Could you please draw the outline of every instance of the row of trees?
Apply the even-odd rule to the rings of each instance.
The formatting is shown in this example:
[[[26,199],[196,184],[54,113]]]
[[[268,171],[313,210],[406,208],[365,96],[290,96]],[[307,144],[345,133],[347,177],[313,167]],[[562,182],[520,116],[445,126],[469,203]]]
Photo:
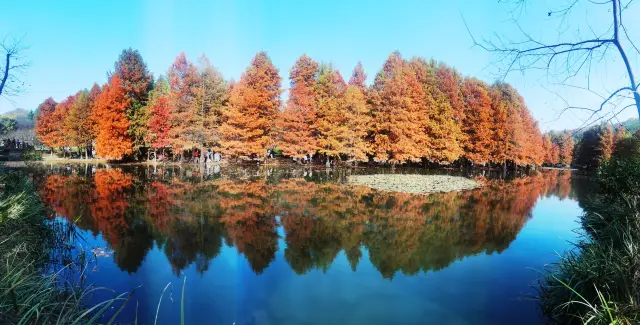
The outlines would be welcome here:
[[[631,134],[623,125],[619,125],[614,132],[611,124],[602,124],[590,128],[584,132],[580,140],[575,147],[575,155],[573,163],[576,167],[588,169],[595,169],[611,159],[611,157],[617,154],[624,155],[637,154],[628,151],[634,150],[636,140],[632,138]],[[633,138],[638,138],[635,135]]]
[[[128,49],[123,51],[107,84],[79,92],[58,103],[49,97],[40,105],[36,128],[39,139],[50,148],[80,147],[88,154],[94,146],[98,156],[109,159],[143,158],[148,151],[164,151],[179,159],[185,151],[211,148],[233,158],[262,160],[270,150],[279,149],[286,156],[297,158],[318,154],[330,160],[360,162],[375,161],[385,163],[425,162],[447,164],[460,160],[476,165],[496,164],[535,165],[554,161],[553,149],[565,159],[560,146],[556,149],[542,135],[524,100],[512,86],[499,81],[491,85],[474,78],[463,77],[454,69],[444,64],[417,58],[406,60],[397,52],[390,55],[370,86],[365,85],[366,75],[359,62],[348,81],[329,64],[320,64],[304,54],[296,61],[290,72],[290,92],[285,104],[281,99],[282,90],[279,72],[265,52],[258,52],[238,82],[227,82],[203,54],[195,65],[180,53],[165,76],[154,79],[137,50]]]

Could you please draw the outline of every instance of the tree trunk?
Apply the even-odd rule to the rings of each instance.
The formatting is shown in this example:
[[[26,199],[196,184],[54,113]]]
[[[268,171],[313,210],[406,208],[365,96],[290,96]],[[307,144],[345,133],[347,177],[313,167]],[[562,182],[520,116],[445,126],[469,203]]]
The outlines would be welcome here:
[[[205,148],[203,144],[200,149],[199,160],[199,164],[200,166],[204,166],[205,164],[204,154]]]

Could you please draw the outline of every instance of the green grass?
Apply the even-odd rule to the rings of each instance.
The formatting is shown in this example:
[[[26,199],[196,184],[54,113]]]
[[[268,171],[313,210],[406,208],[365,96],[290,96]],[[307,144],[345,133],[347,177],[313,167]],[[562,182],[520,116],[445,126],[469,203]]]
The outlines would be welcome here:
[[[32,150],[24,150],[26,151],[22,151],[20,156],[20,160],[25,161],[41,161],[42,159],[42,154],[40,151]]]
[[[136,288],[130,292],[118,294],[111,289],[86,285],[84,279],[92,263],[91,257],[82,252],[74,252],[76,235],[74,226],[64,221],[50,221],[45,218],[45,208],[37,196],[36,191],[28,176],[19,172],[7,173],[0,168],[0,324],[116,324],[117,319],[126,306],[135,296]],[[86,303],[97,294],[106,294],[112,297],[91,305]],[[186,281],[186,276],[183,283],[181,302],[181,324],[184,324],[184,304]],[[164,293],[171,284],[169,283],[163,292],[157,307],[156,322]],[[138,317],[136,307],[135,324]]]
[[[582,236],[570,251],[564,253],[559,262],[549,266],[544,278],[540,282],[540,301],[543,312],[552,320],[559,324],[640,324],[640,205],[640,158],[628,158],[615,159],[600,169],[597,182],[598,188],[586,201],[581,203],[585,212],[581,218],[582,228]]]

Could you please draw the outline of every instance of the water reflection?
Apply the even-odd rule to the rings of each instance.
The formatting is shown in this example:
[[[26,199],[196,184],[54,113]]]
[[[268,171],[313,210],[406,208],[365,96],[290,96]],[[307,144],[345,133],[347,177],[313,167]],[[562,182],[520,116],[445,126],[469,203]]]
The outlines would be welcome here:
[[[200,273],[206,272],[212,260],[220,254],[223,245],[233,247],[244,256],[255,273],[260,275],[276,258],[276,253],[281,249],[289,266],[299,275],[314,269],[327,271],[340,252],[344,252],[352,270],[356,271],[363,256],[368,256],[370,262],[384,278],[391,278],[400,272],[407,275],[445,268],[457,260],[479,253],[500,253],[508,247],[527,221],[538,198],[542,196],[573,197],[569,171],[544,171],[529,177],[518,178],[508,181],[486,179],[487,186],[473,191],[420,196],[398,193],[385,193],[363,188],[341,185],[345,171],[326,171],[252,168],[223,169],[217,172],[210,170],[187,170],[174,167],[161,168],[101,169],[59,167],[48,170],[42,179],[40,190],[42,198],[51,208],[51,217],[63,217],[73,222],[80,228],[101,236],[114,252],[113,259],[120,269],[132,273],[136,272],[154,245],[164,252],[176,275],[191,265]],[[279,232],[283,237],[284,247],[279,247]]]

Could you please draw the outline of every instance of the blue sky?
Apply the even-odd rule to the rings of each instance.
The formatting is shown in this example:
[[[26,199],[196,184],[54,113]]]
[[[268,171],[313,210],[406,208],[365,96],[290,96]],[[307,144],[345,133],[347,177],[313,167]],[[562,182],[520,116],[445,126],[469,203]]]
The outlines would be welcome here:
[[[32,65],[24,79],[29,86],[27,92],[13,99],[13,103],[0,98],[0,113],[18,108],[33,109],[49,95],[58,101],[95,82],[103,83],[122,49],[130,47],[138,49],[155,76],[165,73],[177,54],[183,50],[193,62],[204,52],[227,79],[238,79],[257,51],[267,51],[287,85],[288,71],[298,56],[305,53],[318,61],[331,62],[347,78],[357,61],[362,61],[370,82],[388,55],[398,49],[405,57],[418,56],[444,61],[464,74],[491,82],[497,77],[492,55],[474,45],[463,23],[463,15],[476,38],[490,38],[494,33],[516,37],[517,28],[508,20],[513,14],[512,8],[495,0],[411,1],[349,1],[337,0],[315,1],[161,1],[13,1],[3,3],[0,35],[23,35],[30,48],[27,53]],[[585,116],[580,112],[565,113],[558,119],[558,112],[565,104],[555,93],[560,94],[569,101],[592,107],[599,105],[598,99],[566,89],[557,89],[545,74],[533,73],[511,75],[506,79],[517,87],[544,130],[577,127]],[[564,0],[534,1],[520,17],[523,28],[535,35],[548,40],[557,40],[560,20],[547,17],[546,13]],[[600,62],[606,67],[592,71],[592,86],[603,92],[624,86],[621,63],[613,55]],[[580,8],[563,23],[572,28],[560,29],[562,37],[575,33],[589,20],[592,29],[605,28],[611,19],[605,12],[600,14]],[[623,119],[636,115],[632,109],[618,116]],[[638,10],[632,7],[628,15],[637,17]],[[577,83],[585,83],[585,76],[577,76]],[[633,54],[631,62],[636,63],[639,59]]]

